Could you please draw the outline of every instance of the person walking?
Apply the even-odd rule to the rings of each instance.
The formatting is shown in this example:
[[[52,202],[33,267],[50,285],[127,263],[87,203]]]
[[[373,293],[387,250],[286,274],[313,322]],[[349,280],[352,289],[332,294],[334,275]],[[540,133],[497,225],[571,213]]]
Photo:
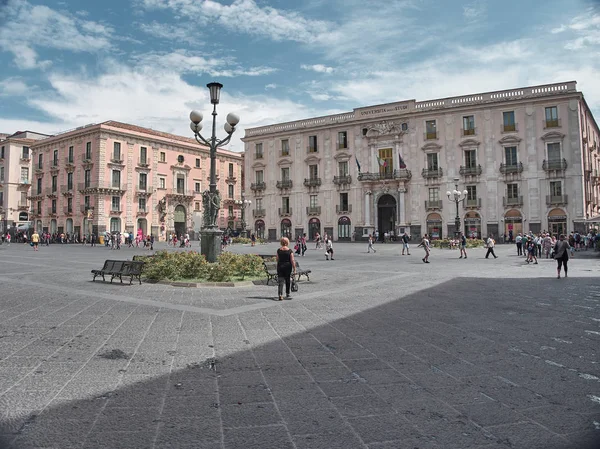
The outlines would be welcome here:
[[[568,242],[563,234],[561,234],[554,248],[555,258],[557,262],[557,278],[560,279],[561,275],[561,269],[564,265],[564,278],[568,277],[568,268],[567,264],[569,259],[569,251],[571,248]]]
[[[254,233],[252,233],[251,236],[251,246],[254,247],[256,243],[256,237]]]
[[[40,239],[40,237],[36,230],[34,232],[31,237],[31,240],[33,245],[34,251],[38,251],[38,247]]]
[[[277,257],[278,291],[278,297],[279,301],[283,300],[283,286],[285,283],[286,289],[286,299],[292,299],[290,295],[291,276],[296,273],[295,262],[293,252],[289,247],[289,239],[283,236],[280,241],[280,247],[277,251]]]
[[[499,257],[495,255],[494,249],[495,245],[495,241],[493,238],[493,234],[490,234],[490,235],[487,240],[487,252],[485,257],[486,259],[488,258],[491,253],[495,259],[496,258]]]
[[[303,233],[303,234],[300,241],[301,245],[301,254],[304,258],[305,253],[307,250],[307,237],[306,233]]]
[[[523,255],[523,252],[522,243],[523,238],[520,232],[515,239],[517,250],[517,255],[519,256]]]
[[[464,256],[465,260],[467,257],[466,249],[467,241],[466,237],[462,231],[460,234],[460,244],[459,242],[460,248],[460,257],[458,258],[462,259],[464,254]]]
[[[430,242],[427,234],[425,234],[422,239],[421,243],[417,246],[419,246],[423,247],[425,252],[425,257],[421,260],[425,263],[430,263],[428,259],[430,254],[431,247],[430,246]]]
[[[8,232],[7,231],[6,238],[7,246],[10,246],[11,240],[11,234]]]
[[[370,253],[372,249],[375,254],[376,252],[376,251],[373,246],[374,241],[373,236],[372,234],[369,234],[368,241],[368,251],[366,252]]]
[[[527,251],[527,257],[526,261],[527,263],[534,262],[534,264],[538,264],[538,261],[536,256],[537,252],[537,245],[534,239],[532,240],[528,240],[528,245],[526,249]]]
[[[332,242],[330,237],[327,237],[325,241],[325,254],[326,260],[330,260],[328,259],[334,260],[333,256],[334,254]]]
[[[409,238],[407,233],[405,231],[401,238],[403,243],[402,255],[404,255],[406,249],[407,255],[410,255],[409,248]]]

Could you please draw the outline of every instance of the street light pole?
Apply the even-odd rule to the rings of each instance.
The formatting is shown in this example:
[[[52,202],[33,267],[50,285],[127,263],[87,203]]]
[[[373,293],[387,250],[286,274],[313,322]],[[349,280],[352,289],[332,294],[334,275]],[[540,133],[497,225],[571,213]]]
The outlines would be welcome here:
[[[460,232],[460,222],[459,207],[459,203],[464,201],[468,194],[468,190],[463,190],[462,192],[458,190],[458,184],[460,180],[459,178],[454,178],[455,185],[455,189],[452,191],[447,191],[446,194],[449,201],[454,202],[456,206],[455,229],[455,238],[459,236]]]
[[[242,224],[241,222],[242,232],[242,237],[246,237],[246,229],[245,212],[245,208],[249,206],[251,204],[251,200],[246,200],[245,197],[244,193],[242,192],[241,196],[241,200],[236,200],[235,203],[236,205],[240,206],[241,210],[241,218]]]
[[[221,139],[217,139],[216,134],[216,122],[217,112],[216,108],[220,100],[220,91],[223,85],[219,83],[213,82],[206,85],[210,92],[210,97],[213,108],[212,134],[210,138],[206,139],[201,135],[203,115],[201,112],[195,110],[190,113],[190,118],[191,122],[190,127],[194,134],[196,141],[201,144],[208,146],[210,151],[210,179],[209,190],[203,191],[203,225],[201,231],[201,252],[209,262],[215,262],[221,251],[221,243],[222,231],[219,230],[217,221],[221,200],[220,194],[217,188],[216,175],[216,155],[218,147],[226,145],[230,140],[235,130],[235,126],[239,123],[239,117],[233,113],[228,113],[224,127],[228,137]]]

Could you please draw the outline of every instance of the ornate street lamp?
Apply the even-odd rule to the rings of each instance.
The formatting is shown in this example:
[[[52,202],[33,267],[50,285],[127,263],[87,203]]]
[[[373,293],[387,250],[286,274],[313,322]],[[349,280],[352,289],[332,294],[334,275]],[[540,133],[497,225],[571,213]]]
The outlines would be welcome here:
[[[464,201],[467,198],[468,192],[467,190],[463,190],[462,192],[458,190],[458,186],[459,178],[454,178],[455,185],[455,189],[452,191],[447,191],[446,194],[450,202],[454,202],[456,206],[455,229],[455,237],[458,237],[460,232],[461,232],[459,210],[459,203]]]
[[[240,200],[236,200],[235,203],[237,205],[241,208],[241,218],[242,236],[246,238],[246,229],[245,212],[245,208],[251,205],[251,200],[246,200],[244,195],[242,192],[241,198]]]
[[[215,262],[221,251],[221,246],[222,232],[218,227],[217,221],[221,200],[220,194],[217,189],[216,178],[216,153],[218,147],[226,145],[230,140],[235,130],[235,126],[239,123],[239,116],[233,113],[228,113],[224,127],[228,137],[221,139],[217,139],[216,134],[216,118],[217,116],[216,107],[220,99],[220,91],[223,85],[219,83],[213,82],[207,85],[210,92],[211,105],[213,103],[213,111],[212,134],[210,138],[206,139],[201,135],[203,115],[201,112],[195,110],[190,113],[190,128],[194,133],[196,141],[201,144],[209,146],[210,152],[210,179],[209,190],[203,191],[203,224],[201,230],[201,252],[209,262]]]

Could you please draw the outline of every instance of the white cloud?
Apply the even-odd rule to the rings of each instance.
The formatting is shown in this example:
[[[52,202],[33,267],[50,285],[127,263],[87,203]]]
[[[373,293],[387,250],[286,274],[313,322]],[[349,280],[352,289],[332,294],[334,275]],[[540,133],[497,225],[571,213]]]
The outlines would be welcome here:
[[[22,80],[17,78],[7,78],[0,81],[0,96],[20,96],[29,92],[30,90],[29,86]]]
[[[463,7],[463,16],[467,22],[475,22],[485,18],[487,9],[486,4],[483,0],[476,0],[464,6]]]
[[[326,66],[322,64],[318,64],[310,65],[303,64],[302,63],[301,68],[308,71],[314,71],[318,73],[323,73],[330,74],[334,72],[334,68],[332,67]]]
[[[270,84],[265,85],[265,90],[277,89],[276,88],[278,87],[277,84],[273,83],[268,83]]]
[[[36,48],[48,48],[78,52],[96,52],[111,47],[110,40],[113,29],[97,22],[83,20],[67,13],[58,12],[46,6],[40,5],[33,6],[25,0],[9,0],[3,11],[5,23],[0,28],[0,48],[5,51],[13,53],[15,62],[21,69],[43,68],[49,66],[49,61],[40,61]]]
[[[592,47],[600,44],[600,13],[596,12],[594,8],[589,8],[586,14],[578,15],[571,20],[568,25],[562,25],[550,31],[554,34],[569,32],[571,37],[565,38],[566,42],[563,47],[568,50],[579,50],[588,47]]]
[[[188,43],[189,44],[198,45],[201,41],[198,37],[198,31],[194,29],[193,25],[190,23],[177,24],[177,25],[162,23],[151,21],[153,22],[139,24],[139,28],[144,32],[150,35],[158,38]]]

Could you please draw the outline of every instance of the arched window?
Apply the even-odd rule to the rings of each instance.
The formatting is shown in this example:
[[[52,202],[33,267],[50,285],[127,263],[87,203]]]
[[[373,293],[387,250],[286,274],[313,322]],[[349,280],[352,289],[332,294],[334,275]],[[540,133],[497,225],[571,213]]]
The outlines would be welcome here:
[[[349,217],[343,216],[338,219],[338,240],[350,240],[351,236],[351,221]]]
[[[265,224],[263,220],[257,220],[255,223],[255,235],[257,238],[264,239],[265,237]]]
[[[292,224],[290,220],[288,219],[283,219],[281,222],[281,237],[286,237],[290,239],[292,235]]]
[[[112,217],[110,220],[110,232],[112,233],[117,232],[121,232],[121,219],[116,217]]]

